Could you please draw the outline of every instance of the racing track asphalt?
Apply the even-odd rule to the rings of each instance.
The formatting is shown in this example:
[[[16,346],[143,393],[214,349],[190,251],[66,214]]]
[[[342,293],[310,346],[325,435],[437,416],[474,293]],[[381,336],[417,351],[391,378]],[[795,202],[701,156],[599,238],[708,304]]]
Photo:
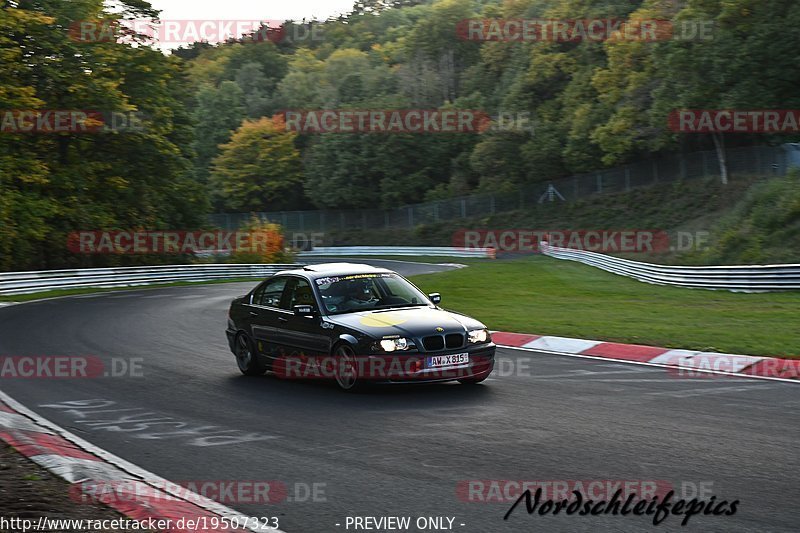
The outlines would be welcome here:
[[[511,504],[463,502],[456,493],[460,481],[478,480],[660,480],[679,487],[709,487],[719,499],[741,500],[735,516],[696,516],[682,529],[679,517],[668,517],[657,531],[797,531],[800,426],[798,388],[792,384],[736,378],[679,378],[664,369],[503,349],[498,350],[500,372],[482,385],[386,386],[353,395],[340,392],[333,384],[317,381],[285,381],[269,376],[251,378],[240,375],[224,340],[225,315],[230,300],[253,286],[246,283],[138,290],[49,300],[0,308],[0,355],[96,355],[109,364],[111,358],[140,358],[144,377],[81,379],[2,379],[0,387],[16,400],[89,441],[170,480],[278,480],[285,483],[293,500],[304,500],[305,487],[317,482],[318,501],[287,501],[270,505],[222,502],[252,516],[279,515],[281,528],[289,533],[345,531],[346,516],[455,516],[454,531],[470,532],[519,531],[641,531],[654,529],[649,517],[527,516],[521,506],[506,523],[502,518]],[[195,428],[212,425],[197,434],[239,436],[252,433],[272,439],[198,447],[190,433],[165,435],[166,427]],[[65,409],[65,403],[92,399],[113,402],[104,413]],[[108,421],[126,416],[163,424],[137,430],[137,423],[117,424]],[[439,268],[395,263],[390,266],[409,274]]]

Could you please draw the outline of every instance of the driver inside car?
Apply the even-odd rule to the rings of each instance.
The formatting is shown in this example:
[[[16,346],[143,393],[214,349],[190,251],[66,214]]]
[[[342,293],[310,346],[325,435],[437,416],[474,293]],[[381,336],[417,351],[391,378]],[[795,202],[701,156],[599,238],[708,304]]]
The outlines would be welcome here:
[[[370,282],[366,280],[349,280],[338,283],[345,284],[341,300],[334,302],[337,308],[341,310],[350,310],[369,309],[373,308],[376,300],[372,291]]]

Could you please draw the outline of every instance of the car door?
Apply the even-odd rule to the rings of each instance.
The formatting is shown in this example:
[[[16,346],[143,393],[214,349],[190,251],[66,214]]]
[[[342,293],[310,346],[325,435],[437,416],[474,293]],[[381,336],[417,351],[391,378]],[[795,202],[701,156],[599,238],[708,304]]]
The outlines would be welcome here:
[[[273,369],[277,374],[290,378],[301,378],[326,377],[324,367],[326,360],[317,356],[322,355],[328,355],[330,342],[323,329],[320,324],[321,320],[318,314],[312,317],[296,316],[292,310],[293,306],[298,304],[317,306],[316,301],[311,292],[311,299],[307,290],[310,286],[307,280],[295,276],[287,285],[281,311],[277,318],[279,326],[275,334],[276,341],[280,346],[279,350],[281,357],[273,361]]]
[[[251,336],[255,344],[255,348],[261,355],[272,358],[276,357],[282,349],[278,333],[281,329],[278,318],[281,311],[281,306],[288,283],[291,278],[287,276],[279,276],[267,280],[253,292],[250,303],[246,306],[250,315],[251,331]]]
[[[289,350],[309,356],[330,355],[331,341],[329,329],[322,329],[319,311],[319,304],[309,281],[303,278],[298,277],[292,279],[287,286],[287,313],[278,318],[285,330],[282,336],[283,341]],[[302,316],[294,314],[293,309],[295,305],[311,305],[314,310],[314,316]]]

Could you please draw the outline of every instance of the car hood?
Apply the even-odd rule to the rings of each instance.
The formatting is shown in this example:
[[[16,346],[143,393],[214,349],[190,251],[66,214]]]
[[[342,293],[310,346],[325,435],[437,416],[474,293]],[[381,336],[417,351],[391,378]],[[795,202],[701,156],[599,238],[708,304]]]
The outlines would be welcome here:
[[[380,338],[385,336],[396,335],[407,337],[416,337],[440,333],[462,333],[466,330],[477,329],[485,327],[481,322],[461,314],[450,312],[439,308],[425,307],[401,308],[400,309],[358,312],[328,316],[326,320],[332,323],[359,331],[373,337]],[[444,331],[436,331],[439,327]]]

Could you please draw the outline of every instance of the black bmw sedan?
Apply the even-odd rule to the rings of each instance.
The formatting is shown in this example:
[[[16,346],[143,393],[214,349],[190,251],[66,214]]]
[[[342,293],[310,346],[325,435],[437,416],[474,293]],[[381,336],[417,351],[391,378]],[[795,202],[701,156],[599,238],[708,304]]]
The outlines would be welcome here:
[[[258,285],[249,293],[234,300],[230,307],[226,335],[240,370],[247,375],[259,375],[269,371],[288,379],[334,379],[342,389],[353,390],[367,382],[397,383],[458,381],[465,384],[475,384],[487,379],[493,368],[496,348],[485,325],[472,318],[439,308],[441,297],[437,293],[426,295],[406,279],[392,271],[361,264],[329,263],[280,272]]]

